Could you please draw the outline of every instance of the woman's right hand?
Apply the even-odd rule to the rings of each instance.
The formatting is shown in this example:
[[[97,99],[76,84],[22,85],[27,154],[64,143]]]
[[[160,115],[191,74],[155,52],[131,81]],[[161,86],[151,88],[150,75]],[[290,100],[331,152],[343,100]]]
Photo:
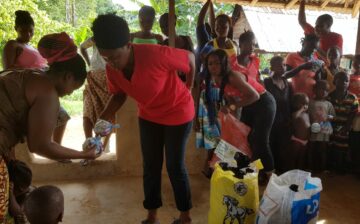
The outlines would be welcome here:
[[[101,157],[99,156],[103,153],[98,153],[97,155],[96,151],[96,147],[95,145],[93,146],[89,149],[85,151],[82,152],[84,156],[83,160],[84,159],[95,160],[96,158]]]

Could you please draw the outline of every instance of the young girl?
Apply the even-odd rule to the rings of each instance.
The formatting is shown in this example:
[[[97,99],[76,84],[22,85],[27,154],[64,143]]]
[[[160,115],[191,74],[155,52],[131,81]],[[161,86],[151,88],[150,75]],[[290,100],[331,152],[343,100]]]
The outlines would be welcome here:
[[[161,35],[152,33],[151,31],[155,20],[155,13],[156,15],[154,8],[150,6],[144,6],[140,8],[138,16],[141,30],[137,32],[133,33],[130,34],[131,42],[141,44],[159,44],[163,42],[163,38]]]
[[[292,135],[288,151],[282,153],[283,161],[285,165],[286,170],[297,169],[304,169],[306,162],[306,157],[308,141],[310,136],[310,121],[308,112],[309,99],[306,94],[298,93],[293,96],[292,101]]]
[[[197,131],[196,135],[197,139],[196,144],[198,148],[202,147],[208,150],[208,157],[205,163],[205,167],[203,171],[204,175],[209,177],[211,174],[208,163],[211,158],[219,140],[220,134],[220,128],[217,119],[217,114],[221,106],[224,106],[226,100],[228,106],[232,105],[236,107],[240,107],[248,105],[257,100],[259,96],[256,92],[245,80],[244,76],[240,73],[230,70],[228,63],[228,58],[224,50],[219,49],[209,53],[205,62],[205,76],[202,84],[199,98],[196,124]],[[235,92],[239,97],[234,96],[233,92]]]
[[[266,90],[270,92],[274,96],[276,103],[276,113],[274,123],[271,131],[270,140],[270,144],[271,148],[274,158],[275,169],[278,171],[283,170],[283,166],[280,159],[280,150],[285,147],[286,147],[290,138],[290,134],[285,133],[278,130],[288,130],[290,127],[291,114],[290,109],[290,101],[293,94],[292,91],[291,84],[283,77],[282,77],[285,72],[285,68],[284,59],[280,56],[275,56],[270,60],[270,64],[272,73],[271,77],[265,79],[264,83]]]
[[[333,106],[330,102],[326,100],[328,93],[329,86],[326,80],[319,80],[316,84],[314,88],[315,96],[314,100],[310,101],[309,109],[310,119],[312,125],[311,127],[310,146],[311,150],[309,153],[310,168],[315,171],[323,171],[326,169],[327,155],[327,149],[330,137],[333,131],[332,127],[330,122],[335,115],[335,112]]]
[[[254,53],[255,45],[256,45],[255,36],[253,32],[248,31],[240,35],[239,40],[240,51],[241,53],[234,62],[232,60],[232,69],[241,73],[244,74],[248,82],[258,93],[261,97],[256,102],[243,108],[241,118],[244,123],[251,127],[251,132],[249,136],[249,141],[251,148],[253,151],[253,159],[261,158],[264,168],[260,173],[259,180],[260,184],[266,184],[274,170],[274,163],[270,145],[270,135],[276,111],[276,103],[274,97],[260,84],[259,69],[260,60],[259,60]]]

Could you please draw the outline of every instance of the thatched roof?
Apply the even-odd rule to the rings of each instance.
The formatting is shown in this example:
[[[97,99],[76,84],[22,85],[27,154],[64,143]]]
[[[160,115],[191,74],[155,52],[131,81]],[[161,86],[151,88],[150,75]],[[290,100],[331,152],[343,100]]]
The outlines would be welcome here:
[[[360,0],[308,0],[306,5],[306,9],[318,10],[325,11],[335,11],[333,12],[352,14],[353,17],[357,16],[360,6]],[[299,7],[299,0],[214,0],[214,2],[221,3],[219,2],[226,3],[232,3],[241,5],[245,6],[268,7],[284,9],[293,9]]]

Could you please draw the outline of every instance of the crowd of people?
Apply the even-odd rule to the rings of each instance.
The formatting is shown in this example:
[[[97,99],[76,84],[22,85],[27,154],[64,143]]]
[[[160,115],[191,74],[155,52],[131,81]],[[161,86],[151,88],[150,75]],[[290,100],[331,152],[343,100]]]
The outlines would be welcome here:
[[[57,223],[63,219],[64,199],[61,190],[53,186],[31,187],[32,173],[25,163],[16,160],[14,153],[15,145],[26,140],[30,152],[57,160],[82,159],[92,160],[100,156],[93,147],[85,151],[77,151],[60,145],[69,116],[59,103],[59,97],[71,94],[86,82],[84,92],[83,125],[86,138],[92,137],[96,121],[102,119],[113,123],[115,115],[129,96],[137,102],[139,113],[139,127],[143,167],[144,207],[148,212],[143,224],[160,223],[156,211],[162,206],[161,189],[161,172],[164,159],[175,197],[176,206],[180,213],[174,224],[191,223],[190,211],[192,207],[190,184],[184,160],[187,141],[193,127],[196,134],[196,147],[205,149],[208,154],[202,172],[207,177],[211,177],[212,169],[209,165],[221,137],[221,126],[218,119],[218,113],[231,114],[252,129],[247,137],[252,153],[251,160],[261,159],[264,168],[259,175],[259,184],[266,184],[273,172],[281,173],[293,169],[302,169],[314,172],[354,172],[360,175],[360,116],[359,112],[360,82],[360,55],[355,55],[352,61],[352,73],[340,66],[343,41],[341,35],[330,30],[334,19],[327,13],[318,17],[314,27],[306,22],[305,1],[300,1],[299,24],[304,30],[301,49],[284,57],[275,55],[270,61],[271,76],[264,78],[260,71],[260,58],[255,54],[256,36],[252,31],[244,31],[236,41],[233,37],[233,29],[236,19],[223,14],[216,16],[212,1],[207,0],[200,11],[196,28],[197,46],[196,50],[189,36],[175,35],[175,47],[168,47],[169,24],[168,13],[161,15],[159,21],[163,35],[153,33],[152,29],[156,16],[155,10],[149,6],[143,6],[139,12],[140,31],[131,34],[126,20],[114,14],[99,15],[92,24],[93,36],[80,45],[81,56],[73,41],[66,32],[44,35],[35,49],[29,43],[34,33],[35,23],[28,11],[16,11],[15,27],[17,38],[6,43],[3,54],[3,70],[0,74],[0,151],[1,188],[0,193],[0,223],[12,218],[17,223]],[[103,144],[108,145],[109,137],[105,137]],[[210,23],[205,22],[208,13]],[[91,58],[87,51],[92,48]],[[86,71],[86,63],[90,70]]]

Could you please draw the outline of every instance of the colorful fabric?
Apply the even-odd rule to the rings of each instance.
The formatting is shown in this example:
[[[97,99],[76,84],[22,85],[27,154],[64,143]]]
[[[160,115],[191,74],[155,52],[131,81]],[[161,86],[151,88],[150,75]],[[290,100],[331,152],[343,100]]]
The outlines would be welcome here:
[[[25,84],[29,79],[41,74],[31,70],[15,71],[8,70],[0,73],[0,100],[1,104],[0,111],[0,155],[6,155],[10,152],[11,148],[20,142],[23,142],[25,138],[27,129],[28,112],[30,107],[25,96]]]
[[[330,47],[336,46],[340,48],[340,49],[342,53],[343,45],[343,40],[342,35],[339,34],[334,32],[329,32],[329,33],[325,35],[320,37],[320,42],[319,46],[322,51],[327,52]],[[305,26],[304,31],[305,35],[316,33],[314,27],[307,23]]]
[[[331,70],[327,67],[324,68],[324,69],[326,73],[326,80],[329,86],[329,92],[335,91],[336,87],[333,81],[334,81],[334,77],[336,73],[340,71],[340,69],[336,69],[335,71],[331,72]]]
[[[311,100],[309,106],[309,114],[311,123],[316,123],[320,124],[320,132],[316,133],[312,132],[310,137],[310,141],[319,141],[324,142],[322,141],[328,142],[333,131],[331,124],[329,121],[330,116],[334,117],[335,115],[335,111],[333,106],[330,101],[322,100]]]
[[[140,118],[145,120],[164,125],[178,125],[186,123],[193,119],[195,113],[193,99],[189,90],[181,80],[177,77],[177,71],[181,71],[188,74],[190,70],[188,51],[164,46],[144,44],[132,44],[134,56],[135,66],[134,71],[130,80],[126,79],[124,74],[120,71],[113,68],[108,64],[106,68],[108,88],[111,94],[125,93],[135,99],[138,104]]]
[[[329,100],[332,104],[335,110],[336,115],[332,121],[332,125],[334,130],[331,139],[331,143],[335,146],[340,149],[346,150],[348,147],[349,137],[349,133],[341,132],[342,128],[349,122],[348,119],[352,118],[355,113],[357,112],[359,104],[357,97],[353,93],[347,92],[346,96],[341,100],[336,99],[335,91],[329,94]]]
[[[9,200],[9,176],[7,168],[6,163],[2,156],[0,156],[0,187],[1,185],[0,192],[0,222],[1,224],[5,224],[9,223],[8,220],[11,220],[8,212]]]
[[[90,71],[87,76],[87,83],[84,90],[83,95],[84,104],[83,105],[83,117],[89,118],[93,125],[95,124],[101,113],[104,109],[107,103],[111,96],[107,90],[106,85],[106,72],[103,70],[99,70],[95,71]],[[114,122],[115,118],[113,116],[109,122]]]
[[[211,40],[205,45],[203,49],[208,49],[210,48],[214,50],[217,49],[221,49],[225,51],[229,58],[235,58],[237,54],[237,47],[235,43],[230,39],[226,39],[225,42],[228,47],[229,48],[220,48],[217,42],[217,41],[216,37],[215,39]],[[206,52],[205,51],[201,51],[201,54],[205,54],[206,56]]]
[[[36,49],[29,45],[25,44],[23,48],[22,47],[22,51],[20,54],[16,59],[14,67],[17,68],[40,69],[46,68],[47,64],[46,58],[45,60]]]
[[[360,75],[352,75],[350,76],[349,91],[352,93],[356,95],[359,100],[360,98]]]
[[[292,78],[292,84],[295,95],[297,93],[306,93],[309,98],[313,98],[314,93],[313,92],[314,85],[316,84],[315,78],[315,74],[316,73],[311,70],[301,70],[297,75]],[[285,61],[286,61],[286,65],[291,66],[289,67],[295,68],[307,62],[300,54],[301,53],[291,53],[289,54],[288,54]]]
[[[53,64],[55,62],[60,62],[68,60],[75,57],[77,54],[77,47],[74,42],[69,36],[67,33],[63,32],[59,33],[49,34],[41,38],[38,44],[38,49],[41,55],[46,59],[47,59],[49,65]]]
[[[205,82],[201,87],[200,99],[199,100],[197,119],[199,124],[200,130],[196,132],[196,148],[203,148],[208,150],[216,148],[217,145],[220,139],[220,127],[216,118],[215,123],[211,124],[208,111],[208,107],[206,95],[206,91]],[[219,97],[220,90],[219,86],[217,86],[215,82],[211,82],[211,98],[217,103],[215,107],[215,115],[219,111],[221,102],[220,101],[220,95]]]

